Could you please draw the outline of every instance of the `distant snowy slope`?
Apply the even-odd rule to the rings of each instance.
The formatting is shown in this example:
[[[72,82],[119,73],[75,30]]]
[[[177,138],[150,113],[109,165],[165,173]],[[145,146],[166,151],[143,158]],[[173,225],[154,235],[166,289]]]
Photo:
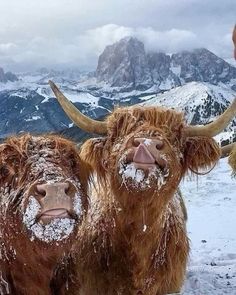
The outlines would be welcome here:
[[[200,106],[206,106],[212,102],[213,102],[211,107],[212,109],[215,107],[215,103],[225,106],[227,103],[231,102],[236,95],[236,91],[234,91],[230,88],[224,85],[219,86],[206,83],[195,82],[191,82],[182,86],[172,89],[161,94],[158,94],[145,102],[144,105],[149,106],[153,105],[157,105],[164,106],[170,108],[174,108],[185,111],[187,115],[188,123],[192,122],[194,118],[193,110]],[[209,115],[206,119],[208,121],[212,119]],[[202,119],[204,119],[204,113],[202,113]]]
[[[208,123],[212,121],[224,111],[233,100],[236,96],[236,91],[233,90],[225,85],[214,85],[207,83],[194,82],[190,82],[182,86],[169,90],[162,94],[158,94],[154,96],[150,99],[142,103],[142,105],[149,106],[156,106],[154,105],[164,106],[168,108],[174,108],[178,110],[183,111],[186,115],[187,122],[190,124],[204,124]],[[223,140],[236,138],[236,118],[234,120],[227,130],[228,132],[223,135],[225,136],[219,135],[216,139]]]

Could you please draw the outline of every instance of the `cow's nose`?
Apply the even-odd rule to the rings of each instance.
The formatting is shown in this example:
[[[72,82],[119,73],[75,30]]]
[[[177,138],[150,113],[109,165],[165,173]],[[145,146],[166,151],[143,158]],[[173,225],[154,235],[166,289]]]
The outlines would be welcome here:
[[[75,194],[74,187],[72,184],[66,183],[44,183],[46,184],[41,184],[36,186],[38,193],[43,197],[38,199],[40,203],[43,208],[64,208],[67,210],[71,210],[72,208],[72,200]]]
[[[50,196],[64,195],[66,194],[69,188],[69,183],[54,183],[50,184],[46,183],[45,184],[41,184],[36,186],[38,192],[43,196],[47,196],[52,195]]]
[[[73,206],[73,202],[75,193],[75,187],[70,183],[64,182],[62,183],[48,183],[36,185],[36,189],[38,193],[42,197],[38,197],[37,199],[41,206],[40,220],[45,223],[47,223],[56,218],[67,218],[71,215],[74,210]]]
[[[159,137],[159,138],[152,139],[146,138],[134,138],[133,143],[135,147],[139,146],[141,144],[145,145],[147,148],[153,151],[155,149],[159,150],[163,148],[164,144],[163,140]]]
[[[133,141],[134,146],[136,147],[136,151],[133,160],[139,162],[154,163],[156,162],[159,166],[164,168],[166,165],[166,161],[163,157],[162,154],[162,150],[164,146],[164,142],[162,138],[161,137],[157,137],[155,138],[135,138]]]

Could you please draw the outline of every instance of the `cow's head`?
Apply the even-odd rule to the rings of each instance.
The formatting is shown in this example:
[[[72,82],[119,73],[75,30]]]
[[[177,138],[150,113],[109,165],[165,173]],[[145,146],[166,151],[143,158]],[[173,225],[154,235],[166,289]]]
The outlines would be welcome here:
[[[77,226],[81,221],[87,208],[87,198],[86,193],[88,173],[87,165],[82,162],[78,154],[76,146],[71,142],[57,136],[40,136],[38,137],[27,135],[19,137],[14,137],[9,139],[0,146],[0,175],[1,217],[9,226],[6,230],[11,232],[10,227],[14,227],[16,231],[29,234],[32,241],[51,243],[65,241],[75,233]]]
[[[199,173],[199,171],[211,169],[219,159],[221,154],[219,146],[212,137],[221,132],[229,123],[236,111],[236,99],[229,109],[214,122],[206,126],[190,126],[186,125],[182,114],[170,109],[166,109],[159,107],[144,107],[136,106],[116,109],[104,122],[98,122],[87,118],[76,109],[63,95],[51,81],[51,86],[61,105],[73,121],[80,127],[89,132],[104,134],[105,136],[99,139],[93,139],[89,140],[83,145],[81,156],[92,165],[101,181],[99,183],[104,183],[108,180],[112,187],[117,191],[128,191],[137,197],[147,200],[153,196],[164,196],[167,201],[177,188],[182,177],[188,171]],[[121,192],[120,199],[123,196]]]

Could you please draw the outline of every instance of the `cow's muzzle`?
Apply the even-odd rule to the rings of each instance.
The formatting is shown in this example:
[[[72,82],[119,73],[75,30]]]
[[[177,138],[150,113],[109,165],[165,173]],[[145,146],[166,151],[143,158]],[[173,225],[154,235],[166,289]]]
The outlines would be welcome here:
[[[75,193],[75,188],[72,184],[67,182],[61,183],[51,183],[39,184],[34,187],[35,192],[39,203],[41,207],[41,209],[36,218],[37,221],[46,224],[57,218],[68,218],[75,219],[77,218],[73,207],[73,201]]]

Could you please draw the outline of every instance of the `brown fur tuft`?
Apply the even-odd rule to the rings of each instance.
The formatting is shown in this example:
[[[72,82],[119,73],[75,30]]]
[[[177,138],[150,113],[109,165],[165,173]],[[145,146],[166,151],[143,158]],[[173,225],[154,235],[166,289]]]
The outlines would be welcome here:
[[[230,165],[233,171],[232,172],[233,176],[236,177],[236,144],[234,144],[234,146],[229,156],[228,162],[229,160],[229,165]]]
[[[193,173],[200,174],[202,173],[198,170],[203,170],[207,172],[213,168],[220,158],[221,154],[220,148],[219,146],[214,139],[206,137],[189,137],[191,138],[187,138],[186,145],[184,153],[184,157],[185,161],[184,163],[186,172],[188,169]]]
[[[107,118],[108,128],[108,136],[113,140],[117,139],[117,137],[122,137],[135,131],[139,127],[144,125],[142,124],[147,124],[150,126],[154,126],[163,130],[167,135],[172,136],[176,134],[180,134],[183,128],[184,124],[183,117],[183,113],[177,113],[176,111],[163,108],[159,107],[147,107],[136,106],[128,108],[118,108]]]

